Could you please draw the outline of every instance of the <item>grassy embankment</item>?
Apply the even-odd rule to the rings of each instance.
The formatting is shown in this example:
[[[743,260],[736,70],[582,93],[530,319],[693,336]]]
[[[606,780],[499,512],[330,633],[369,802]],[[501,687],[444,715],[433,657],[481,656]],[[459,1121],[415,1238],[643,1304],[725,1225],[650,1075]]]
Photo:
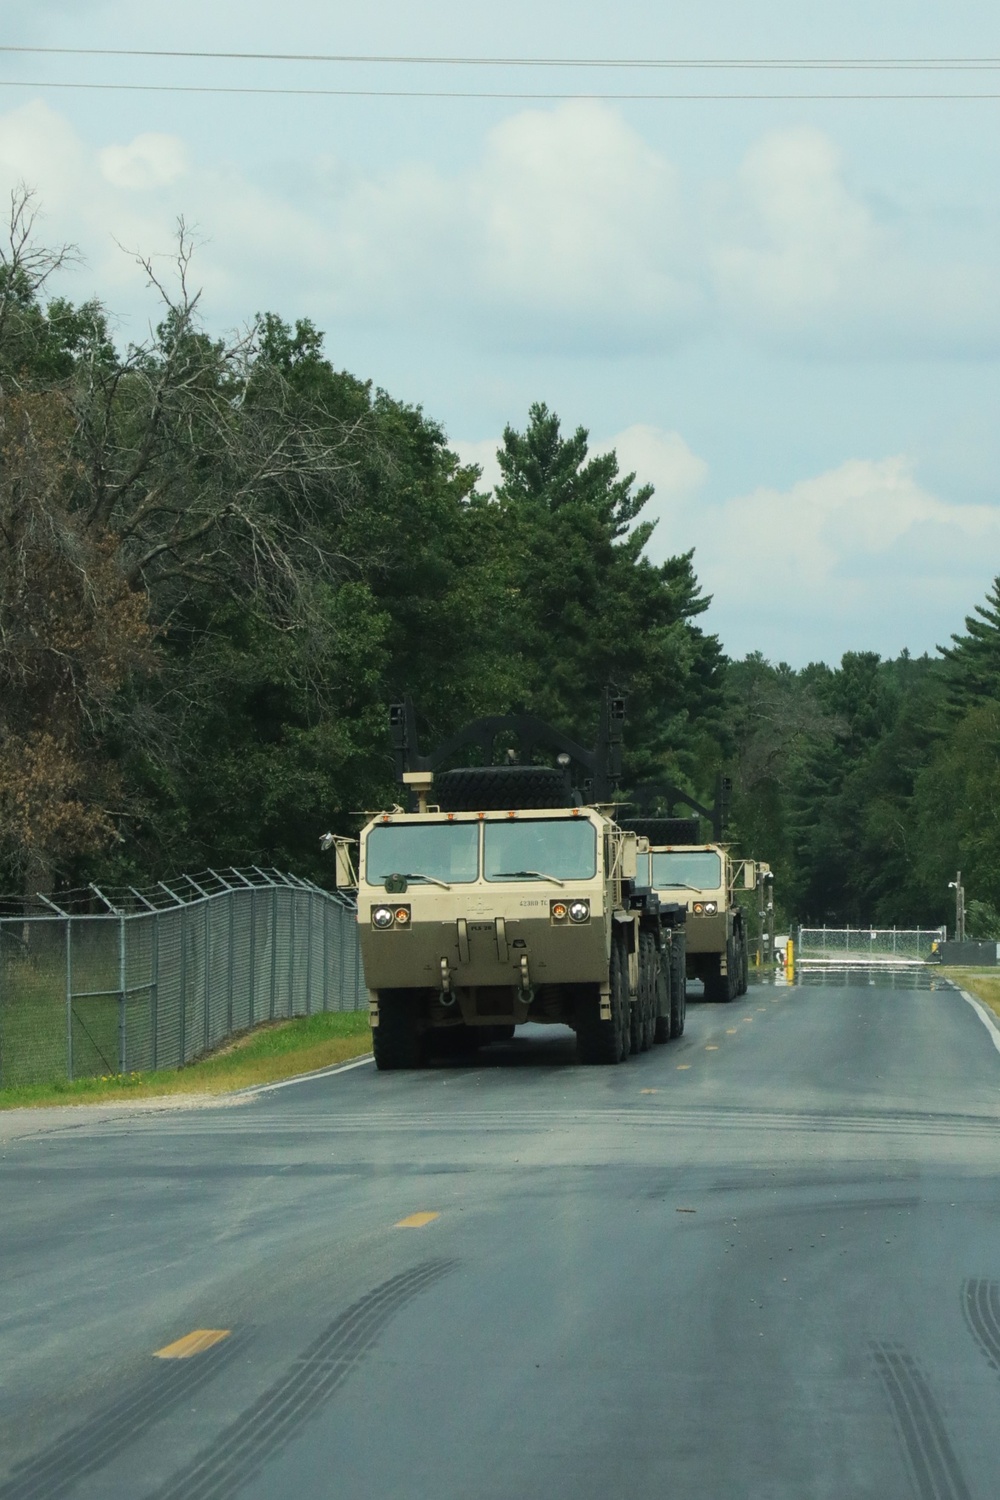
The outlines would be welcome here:
[[[0,1109],[93,1103],[119,1103],[160,1096],[223,1093],[275,1081],[346,1061],[371,1051],[367,1011],[319,1013],[305,1018],[264,1024],[222,1046],[216,1052],[180,1069],[97,1077],[0,1089]]]
[[[985,971],[981,970],[942,966],[939,972],[979,1000],[1000,1019],[1000,969]]]

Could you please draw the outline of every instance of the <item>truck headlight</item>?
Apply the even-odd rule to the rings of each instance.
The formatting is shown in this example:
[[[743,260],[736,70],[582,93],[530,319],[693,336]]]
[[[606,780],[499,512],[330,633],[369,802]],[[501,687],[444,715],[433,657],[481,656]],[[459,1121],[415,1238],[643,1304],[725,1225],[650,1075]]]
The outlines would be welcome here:
[[[694,914],[699,915],[714,915],[717,911],[717,903],[710,901],[706,902],[694,902],[692,909]]]
[[[371,915],[371,919],[374,926],[381,929],[392,927],[394,919],[392,910],[386,906],[377,906],[372,909]]]
[[[571,903],[569,907],[569,916],[571,921],[575,923],[583,923],[589,920],[590,914],[590,908],[589,901],[582,900],[578,900]]]

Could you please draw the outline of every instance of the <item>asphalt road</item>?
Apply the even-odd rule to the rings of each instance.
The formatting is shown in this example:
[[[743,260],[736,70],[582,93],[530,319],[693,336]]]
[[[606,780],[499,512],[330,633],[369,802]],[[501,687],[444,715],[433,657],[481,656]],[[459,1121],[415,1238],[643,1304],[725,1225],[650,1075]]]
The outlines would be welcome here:
[[[0,1124],[0,1500],[513,1500],[826,1500],[996,1500],[1000,1480],[1000,1054],[977,1014],[954,990],[861,980],[756,988],[733,1005],[692,1006],[685,1038],[613,1069],[575,1067],[570,1033],[537,1029],[472,1065],[379,1076],[369,1064],[225,1106],[158,1113],[45,1113]],[[197,1329],[221,1336],[187,1358],[154,1357]]]

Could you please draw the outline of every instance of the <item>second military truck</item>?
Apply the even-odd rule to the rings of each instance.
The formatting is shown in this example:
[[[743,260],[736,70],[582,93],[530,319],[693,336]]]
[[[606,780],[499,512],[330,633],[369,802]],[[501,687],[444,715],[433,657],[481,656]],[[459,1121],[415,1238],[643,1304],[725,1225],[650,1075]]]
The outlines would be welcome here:
[[[644,830],[649,850],[639,856],[640,879],[665,901],[682,901],[687,909],[687,974],[703,982],[706,1001],[730,1001],[748,990],[748,938],[745,917],[735,895],[738,885],[752,890],[756,881],[753,861],[734,860],[723,843],[698,843],[698,819],[636,820],[636,827]]]

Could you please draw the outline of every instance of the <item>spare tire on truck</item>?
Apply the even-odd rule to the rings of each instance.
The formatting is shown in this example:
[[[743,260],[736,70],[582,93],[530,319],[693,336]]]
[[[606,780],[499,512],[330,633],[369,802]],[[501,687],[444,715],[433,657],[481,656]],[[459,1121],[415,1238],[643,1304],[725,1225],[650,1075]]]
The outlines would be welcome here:
[[[444,812],[465,812],[563,808],[576,805],[565,771],[557,768],[526,765],[463,768],[435,773],[432,798]]]

